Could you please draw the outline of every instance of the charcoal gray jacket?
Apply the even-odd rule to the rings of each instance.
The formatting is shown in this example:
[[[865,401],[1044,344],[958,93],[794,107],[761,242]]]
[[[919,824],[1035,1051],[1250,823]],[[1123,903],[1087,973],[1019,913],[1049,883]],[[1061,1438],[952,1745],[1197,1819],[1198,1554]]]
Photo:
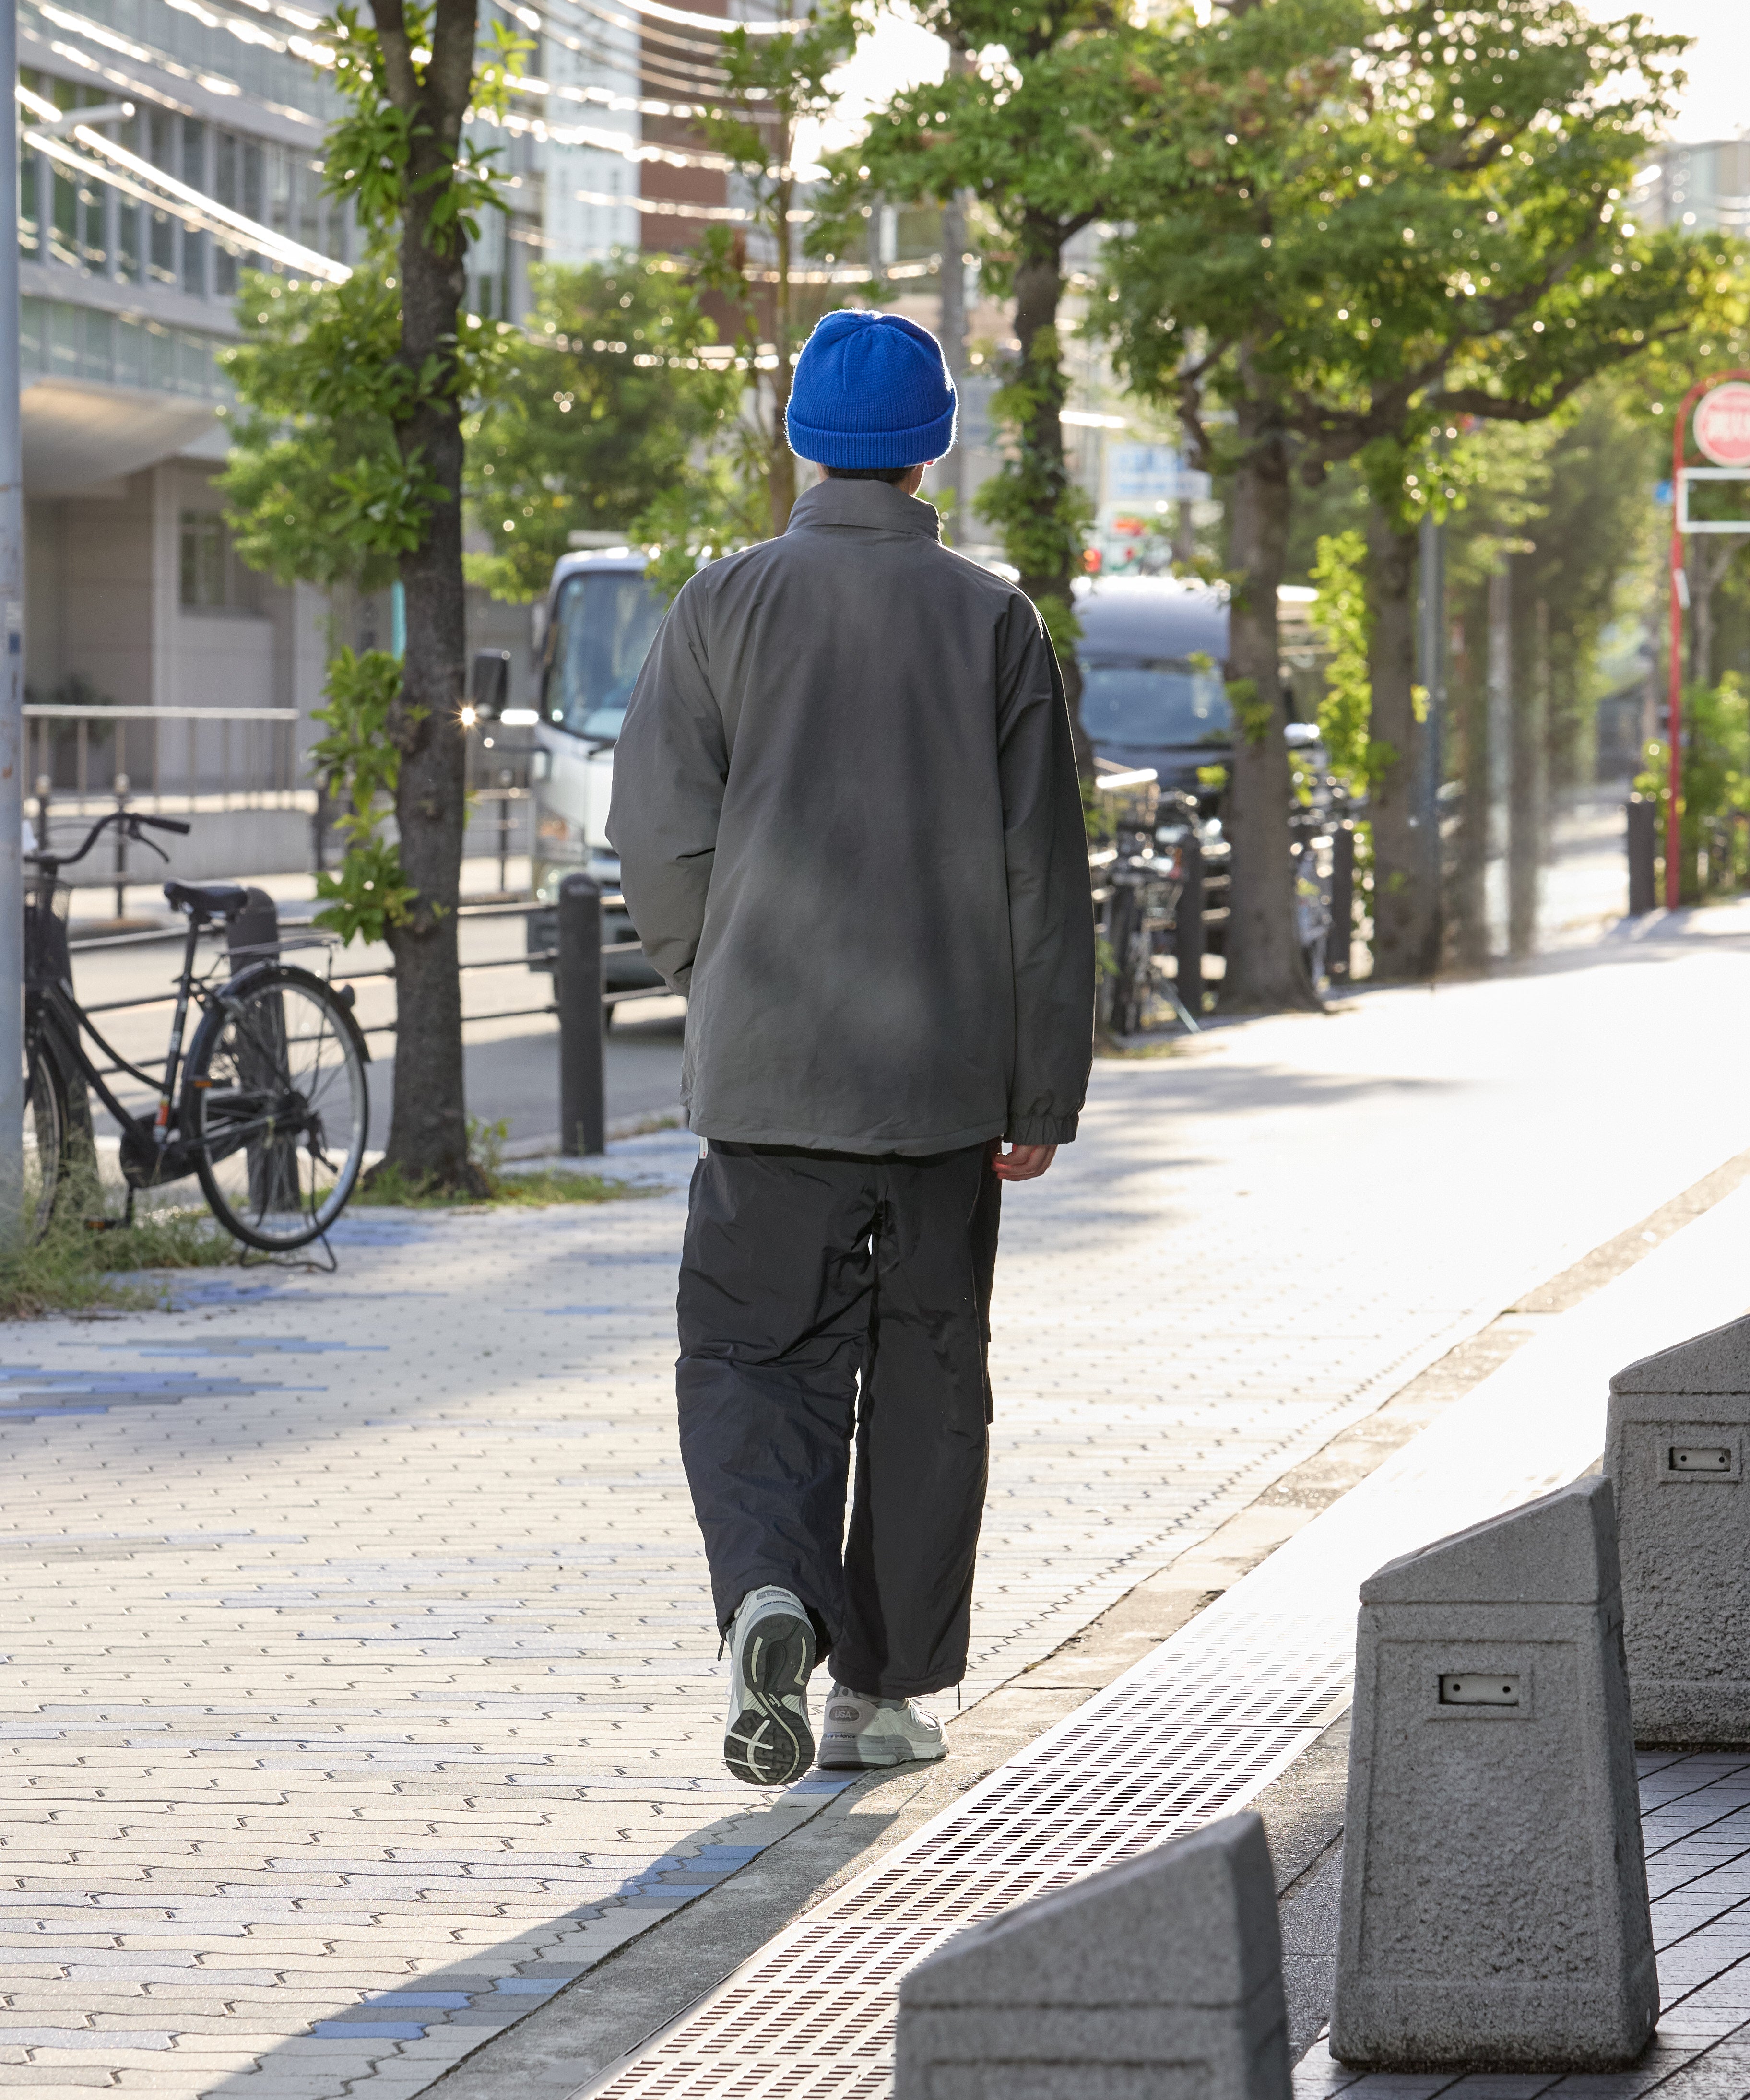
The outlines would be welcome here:
[[[1091,1064],[1094,935],[1083,818],[1061,673],[1034,607],[1013,586],[940,545],[936,510],[882,482],[826,480],[800,496],[784,536],[709,565],[687,582],[664,621],[634,692],[616,753],[610,823],[630,912],[652,962],[690,1000],[683,1085],[693,1127],[710,1139],[841,1150],[930,1154],[1005,1135],[1015,1143],[1063,1142],[1074,1136]]]

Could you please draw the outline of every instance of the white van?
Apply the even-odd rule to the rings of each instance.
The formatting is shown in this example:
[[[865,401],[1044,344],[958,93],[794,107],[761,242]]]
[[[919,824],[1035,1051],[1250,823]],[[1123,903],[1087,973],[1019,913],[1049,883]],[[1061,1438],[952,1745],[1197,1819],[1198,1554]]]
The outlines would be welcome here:
[[[632,691],[665,608],[645,585],[643,555],[627,546],[568,554],[556,563],[546,600],[535,695],[537,721],[531,774],[537,822],[533,884],[537,901],[551,905],[564,874],[582,867],[594,876],[605,893],[617,892],[621,872],[605,832],[612,783],[612,752]],[[652,966],[639,955],[609,955],[603,957],[603,988],[610,992],[645,989],[661,982]],[[609,945],[636,939],[630,920],[621,907],[604,913],[603,938]],[[555,940],[554,919],[544,911],[528,919],[530,950],[551,950]]]

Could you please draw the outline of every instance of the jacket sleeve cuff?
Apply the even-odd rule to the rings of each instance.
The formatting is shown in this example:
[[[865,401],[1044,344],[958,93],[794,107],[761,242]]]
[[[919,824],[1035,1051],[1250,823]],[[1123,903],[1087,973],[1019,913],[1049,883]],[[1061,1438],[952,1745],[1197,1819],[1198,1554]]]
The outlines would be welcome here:
[[[1072,1114],[1063,1117],[1034,1117],[1012,1118],[1005,1132],[1005,1142],[1019,1145],[1060,1145],[1072,1141],[1076,1135],[1078,1116]]]

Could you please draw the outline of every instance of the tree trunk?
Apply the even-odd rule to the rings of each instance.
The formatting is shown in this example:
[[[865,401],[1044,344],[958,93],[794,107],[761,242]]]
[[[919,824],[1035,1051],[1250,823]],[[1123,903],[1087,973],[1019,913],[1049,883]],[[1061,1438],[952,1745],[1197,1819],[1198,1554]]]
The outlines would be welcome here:
[[[1384,982],[1431,976],[1437,966],[1439,926],[1437,862],[1430,854],[1420,804],[1425,729],[1416,719],[1415,700],[1416,646],[1414,590],[1417,534],[1403,530],[1388,510],[1376,501],[1369,508],[1368,582],[1372,624],[1368,663],[1371,690],[1370,739],[1394,755],[1370,770],[1368,800],[1373,852],[1373,975]]]
[[[1234,580],[1227,674],[1234,711],[1233,757],[1224,818],[1232,853],[1222,1011],[1320,1008],[1297,937],[1288,821],[1290,783],[1281,690],[1277,595],[1284,568],[1291,504],[1288,450],[1272,403],[1247,392],[1236,406],[1241,459],[1234,478],[1230,516],[1229,567]]]
[[[423,543],[400,557],[407,629],[401,690],[389,728],[401,757],[396,804],[403,877],[416,893],[407,922],[389,933],[396,973],[398,1014],[394,1107],[385,1162],[417,1182],[444,1188],[478,1186],[481,1176],[469,1161],[464,1092],[456,912],[466,808],[466,737],[459,718],[466,677],[462,534],[462,405],[453,390],[453,347],[465,288],[465,249],[459,232],[431,236],[431,215],[453,167],[472,73],[476,27],[475,0],[439,0],[423,82],[414,76],[399,0],[373,0],[394,101],[414,113],[401,245],[402,360],[417,373],[431,366],[440,375],[396,433],[403,457],[418,461],[444,492],[431,504]]]
[[[1060,417],[1068,392],[1058,346],[1058,311],[1062,292],[1062,231],[1055,221],[1032,213],[1026,221],[1014,280],[1019,355],[1010,377],[1024,404],[1019,425],[1019,488],[1029,514],[1011,532],[1021,588],[1040,608],[1050,628],[1060,636],[1070,631],[1073,615],[1072,582],[1080,571],[1080,537],[1068,521],[1070,490]],[[1092,774],[1092,752],[1080,719],[1081,673],[1072,648],[1058,650],[1078,767],[1085,779]]]

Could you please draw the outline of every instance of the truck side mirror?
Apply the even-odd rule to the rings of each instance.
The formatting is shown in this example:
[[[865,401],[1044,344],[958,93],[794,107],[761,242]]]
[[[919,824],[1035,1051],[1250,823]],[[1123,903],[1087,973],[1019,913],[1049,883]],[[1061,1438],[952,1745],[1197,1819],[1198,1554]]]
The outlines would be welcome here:
[[[469,712],[474,722],[486,723],[497,721],[504,712],[509,694],[510,651],[484,649],[474,655],[470,682]]]

